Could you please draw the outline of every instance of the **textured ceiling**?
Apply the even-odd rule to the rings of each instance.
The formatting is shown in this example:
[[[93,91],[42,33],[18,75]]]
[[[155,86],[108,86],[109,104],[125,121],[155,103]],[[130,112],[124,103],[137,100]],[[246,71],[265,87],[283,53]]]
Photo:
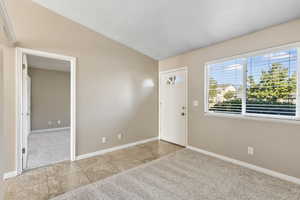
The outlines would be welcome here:
[[[282,23],[300,17],[300,0],[160,0],[156,1],[146,0],[90,0],[86,1],[78,0],[33,0],[33,1],[83,25],[109,38],[119,42],[155,59],[161,59],[179,54],[187,51],[206,46],[252,32],[270,26]]]

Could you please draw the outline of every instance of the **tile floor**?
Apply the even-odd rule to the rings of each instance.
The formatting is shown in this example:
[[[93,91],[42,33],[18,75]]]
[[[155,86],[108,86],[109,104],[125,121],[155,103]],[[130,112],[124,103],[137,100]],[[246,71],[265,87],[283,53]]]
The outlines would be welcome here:
[[[70,130],[66,130],[62,131],[54,131],[42,133],[33,133],[29,135],[28,140],[28,158],[27,169],[31,169],[67,160],[70,160]]]
[[[123,171],[151,161],[181,149],[182,147],[162,141],[155,141],[139,145],[125,149],[112,152],[102,155],[77,161],[73,162],[64,162],[26,172],[22,175],[5,181],[5,189],[4,200],[40,200],[49,199],[79,187],[105,178]]]

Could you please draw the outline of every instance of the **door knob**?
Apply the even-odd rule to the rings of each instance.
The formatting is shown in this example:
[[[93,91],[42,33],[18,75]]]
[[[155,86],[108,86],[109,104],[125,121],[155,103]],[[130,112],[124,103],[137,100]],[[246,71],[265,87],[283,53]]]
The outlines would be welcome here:
[[[183,112],[180,114],[183,116],[185,116],[185,113]]]

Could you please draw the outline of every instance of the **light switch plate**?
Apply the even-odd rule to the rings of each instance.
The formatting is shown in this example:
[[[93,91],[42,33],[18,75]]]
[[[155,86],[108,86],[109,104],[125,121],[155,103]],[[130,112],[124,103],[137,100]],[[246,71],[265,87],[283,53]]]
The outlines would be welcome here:
[[[193,102],[193,106],[195,106],[195,107],[199,106],[199,104],[198,100],[194,100]]]
[[[121,140],[122,138],[122,134],[118,134],[118,139]]]

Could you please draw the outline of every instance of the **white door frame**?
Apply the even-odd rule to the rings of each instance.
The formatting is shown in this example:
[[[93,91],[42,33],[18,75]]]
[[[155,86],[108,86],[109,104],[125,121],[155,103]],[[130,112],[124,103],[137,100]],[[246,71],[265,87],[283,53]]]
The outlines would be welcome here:
[[[22,109],[23,111],[22,104],[22,54],[26,54],[44,57],[68,61],[70,62],[71,84],[71,106],[70,139],[70,160],[75,162],[76,156],[76,58],[74,57],[67,56],[51,53],[36,50],[17,47],[16,50],[16,170],[17,174],[21,174],[24,169],[22,167],[22,138],[23,134],[22,121],[23,121],[22,116]]]
[[[31,133],[31,119],[32,121],[31,115],[32,111],[31,113],[31,78],[28,74],[27,79],[28,91],[28,95],[29,99],[28,99],[27,103],[29,103],[29,119],[30,117],[28,126],[29,127],[28,129]]]
[[[172,72],[180,71],[184,71],[186,74],[186,108],[186,127],[186,142],[185,147],[189,146],[188,145],[188,111],[189,107],[188,109],[188,83],[189,85],[188,78],[188,67],[177,67],[179,68],[175,68],[168,70],[160,71],[159,74],[159,93],[158,97],[159,103],[159,139],[161,139],[161,105],[161,98],[160,100],[161,94],[161,84],[160,86],[161,75]]]
[[[30,122],[29,121],[29,115],[30,111],[28,110],[29,106],[28,97],[29,99],[30,94],[27,92],[29,88],[30,87],[28,84],[28,64],[27,55],[23,53],[22,58],[23,58],[22,63],[23,69],[25,65],[25,69],[26,70],[22,69],[22,91],[26,91],[26,92],[22,92],[22,103],[21,103],[23,107],[22,116],[22,129],[23,133],[21,138],[23,147],[24,146],[28,146],[28,142],[29,128],[28,126]],[[23,168],[26,168],[27,166],[27,160],[28,154],[26,151],[22,156],[22,164]]]

